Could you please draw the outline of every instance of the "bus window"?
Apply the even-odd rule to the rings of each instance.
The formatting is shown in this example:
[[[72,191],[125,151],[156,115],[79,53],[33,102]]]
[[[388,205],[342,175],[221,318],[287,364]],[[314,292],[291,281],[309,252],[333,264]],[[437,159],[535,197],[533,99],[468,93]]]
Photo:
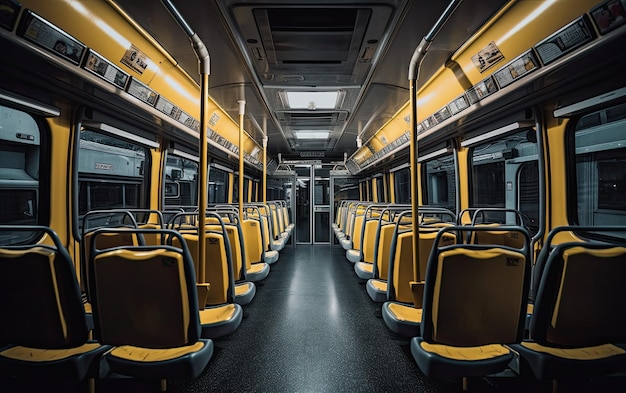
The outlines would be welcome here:
[[[626,225],[626,199],[624,195],[626,188],[626,103],[617,106],[590,114],[579,119],[573,132],[576,161],[575,171],[576,185],[575,193],[577,201],[576,211],[573,219],[580,225]]]
[[[40,130],[36,121],[27,113],[0,105],[0,207],[0,225],[37,225],[41,220],[39,195],[40,191],[39,175],[40,167]],[[11,235],[11,239],[1,239],[1,244],[17,243],[28,238],[31,235],[25,232]]]
[[[422,169],[423,189],[422,199],[424,205],[446,208],[454,212],[456,211],[456,175],[454,158],[451,154],[425,162],[421,164]]]
[[[521,212],[524,217],[524,224],[533,234],[538,230],[539,216],[539,175],[537,157],[537,148],[533,130],[525,129],[519,132],[505,135],[498,139],[473,147],[471,156],[472,180],[470,184],[470,206],[474,208],[500,208],[515,209]],[[520,224],[513,221],[508,217],[514,217],[509,214],[493,212],[489,212],[484,215],[485,222]]]
[[[398,170],[395,173],[394,179],[395,183],[394,185],[395,193],[395,203],[400,204],[406,204],[411,203],[411,193],[410,168],[406,167]]]
[[[209,196],[208,201],[210,204],[229,203],[227,198],[229,183],[228,185],[229,173],[221,169],[211,166],[209,173]],[[234,184],[236,190],[238,184],[236,180]],[[235,198],[238,196],[237,192],[235,192]]]
[[[188,159],[174,155],[169,155],[166,161],[164,189],[163,191],[164,199],[164,205],[167,209],[197,206],[198,188],[198,163]]]
[[[147,168],[146,161],[149,156],[147,149],[139,145],[91,130],[83,130],[80,135],[78,171],[79,195],[78,199],[79,215],[83,215],[91,210],[125,208],[145,208],[148,188],[144,183],[144,172]]]

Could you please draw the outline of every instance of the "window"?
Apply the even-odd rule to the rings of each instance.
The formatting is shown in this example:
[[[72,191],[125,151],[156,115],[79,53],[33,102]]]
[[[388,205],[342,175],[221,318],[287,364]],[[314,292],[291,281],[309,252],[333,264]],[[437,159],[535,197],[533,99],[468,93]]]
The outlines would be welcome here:
[[[209,195],[208,202],[209,204],[228,203],[227,197],[229,184],[228,182],[229,178],[229,173],[221,169],[215,167],[211,167],[209,173]],[[239,183],[235,180],[234,185],[235,195],[232,200],[235,202],[238,194],[236,191]]]
[[[456,210],[456,174],[454,161],[454,157],[450,154],[422,163],[422,184],[423,182],[422,196],[423,204],[426,205],[445,208],[455,212]]]
[[[626,104],[623,104],[589,114],[578,120],[572,133],[574,139],[573,144],[575,151],[575,188],[570,191],[576,196],[571,200],[577,200],[571,219],[581,225],[591,225],[595,226],[606,225],[626,225],[626,168]],[[625,237],[624,232],[616,236]]]
[[[79,195],[78,199],[79,215],[83,215],[92,210],[127,208],[142,208],[146,206],[148,188],[145,182],[144,172],[148,174],[146,161],[149,156],[148,151],[145,147],[95,131],[85,130],[81,132],[79,145],[78,176]]]
[[[539,218],[539,175],[537,158],[538,156],[534,130],[525,129],[515,133],[502,135],[500,138],[472,147],[471,158],[470,203],[471,208],[500,208],[519,210],[524,218],[524,224],[533,234],[538,230]],[[496,212],[487,212],[481,217],[486,222],[520,224],[517,218],[513,221],[514,215]]]
[[[45,220],[41,213],[41,196],[40,171],[42,164],[42,155],[41,131],[35,119],[27,113],[0,105],[0,207],[0,225],[35,225],[41,223]],[[0,244],[14,244],[28,239],[32,234],[24,232],[23,233],[3,234],[0,238]]]
[[[411,203],[411,189],[410,172],[410,168],[408,167],[396,171],[394,176],[395,182],[395,199],[396,203],[401,204],[407,204]]]
[[[181,157],[175,155],[167,156],[166,164],[163,196],[164,194],[164,205],[166,209],[182,207],[194,207],[198,205],[198,163],[194,161]]]

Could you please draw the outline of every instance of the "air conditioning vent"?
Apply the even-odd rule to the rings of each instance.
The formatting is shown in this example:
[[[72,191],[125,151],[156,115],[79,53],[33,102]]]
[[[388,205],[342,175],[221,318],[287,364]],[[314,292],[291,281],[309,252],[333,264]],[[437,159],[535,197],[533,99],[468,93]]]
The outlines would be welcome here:
[[[348,115],[348,111],[277,111],[276,115],[281,124],[290,126],[292,128],[301,128],[322,127],[327,128],[337,126],[346,121]]]
[[[355,8],[354,4],[345,5],[340,2],[328,2],[318,5],[311,1],[308,5],[294,5],[284,6],[279,1],[271,2],[262,5],[241,3],[232,8],[235,23],[240,31],[257,73],[263,80],[268,81],[267,75],[272,75],[274,79],[290,85],[297,86],[325,83],[342,84],[348,83],[358,85],[363,83],[378,47],[378,40],[384,36],[385,30],[393,13],[393,7],[385,4],[363,4],[361,8]],[[290,79],[293,74],[304,78]],[[334,76],[331,80],[326,80],[328,75]]]

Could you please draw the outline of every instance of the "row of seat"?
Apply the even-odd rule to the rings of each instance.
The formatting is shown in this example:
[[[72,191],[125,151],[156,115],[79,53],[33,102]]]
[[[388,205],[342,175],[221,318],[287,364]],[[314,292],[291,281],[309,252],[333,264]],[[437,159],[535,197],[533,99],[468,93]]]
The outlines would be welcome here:
[[[29,244],[0,245],[0,297],[0,314],[5,322],[0,329],[0,376],[29,378],[34,374],[72,380],[120,375],[162,380],[162,390],[168,378],[196,378],[208,364],[213,352],[213,339],[232,333],[242,323],[242,305],[250,302],[255,292],[254,282],[264,279],[269,274],[269,264],[263,261],[264,253],[278,253],[263,246],[263,220],[269,218],[270,207],[248,206],[242,221],[233,207],[219,207],[206,212],[207,225],[204,231],[198,230],[198,212],[167,212],[167,224],[163,212],[144,210],[118,210],[91,212],[84,217],[81,267],[82,291],[77,279],[76,270],[67,252],[53,230],[43,227],[0,227],[0,232],[25,231],[33,233]],[[203,231],[206,244],[206,260],[201,264],[197,257],[197,245]],[[247,238],[253,239],[256,247],[248,247]]]
[[[626,371],[626,296],[618,288],[626,277],[626,244],[605,236],[604,241],[581,241],[556,244],[555,239],[564,232],[613,234],[626,231],[624,227],[559,227],[550,232],[534,266],[528,231],[520,226],[524,221],[523,214],[509,209],[475,209],[468,213],[462,211],[457,220],[442,220],[418,211],[420,223],[418,273],[414,276],[412,256],[412,232],[403,220],[412,216],[404,208],[348,201],[345,212],[348,218],[353,210],[354,229],[360,225],[355,217],[363,215],[361,247],[365,258],[369,240],[374,242],[374,250],[383,250],[389,267],[386,278],[369,278],[363,267],[369,260],[355,262],[355,270],[359,278],[368,279],[366,286],[372,300],[383,302],[382,313],[386,325],[395,333],[411,338],[411,352],[416,362],[426,376],[438,378],[463,377],[464,384],[469,376],[484,376],[511,369],[522,375],[531,374],[541,382],[574,376],[594,376]],[[484,216],[497,216],[520,225],[504,225],[487,221]],[[370,216],[379,216],[374,237],[365,228],[372,220]],[[430,247],[425,242],[429,229],[435,234]],[[343,227],[339,212],[335,228]],[[406,291],[388,290],[403,284]],[[390,239],[385,234],[385,224],[393,234]],[[392,267],[403,262],[406,269]],[[382,295],[385,279],[387,292]],[[374,252],[374,262],[381,258]],[[379,213],[367,213],[378,208]],[[404,276],[403,283],[395,281]],[[351,227],[343,221],[344,228]]]

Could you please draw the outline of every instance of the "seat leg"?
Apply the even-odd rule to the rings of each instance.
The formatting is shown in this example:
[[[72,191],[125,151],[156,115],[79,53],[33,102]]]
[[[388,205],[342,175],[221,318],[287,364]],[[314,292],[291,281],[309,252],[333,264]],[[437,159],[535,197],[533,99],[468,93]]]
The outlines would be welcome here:
[[[162,379],[161,378],[160,383],[161,392],[163,392],[167,391],[167,379]]]

